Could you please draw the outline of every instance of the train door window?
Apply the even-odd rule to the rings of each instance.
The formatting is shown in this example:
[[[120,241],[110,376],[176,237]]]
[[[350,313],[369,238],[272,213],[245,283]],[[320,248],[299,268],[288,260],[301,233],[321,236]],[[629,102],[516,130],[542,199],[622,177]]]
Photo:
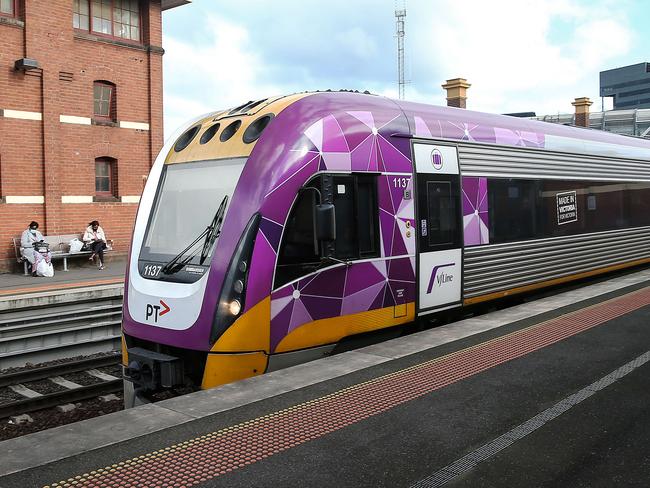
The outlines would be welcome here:
[[[334,175],[333,180],[333,201],[336,212],[336,224],[337,238],[335,242],[335,257],[339,259],[353,259],[377,257],[379,253],[378,211],[377,198],[377,180],[375,175]]]
[[[419,174],[417,178],[419,226],[420,226],[419,241],[420,252],[429,252],[457,248],[462,246],[462,229],[460,225],[461,220],[459,200],[459,177],[454,175],[441,175]]]
[[[332,185],[332,200],[335,205],[337,236],[335,243],[335,258],[343,260],[370,258],[379,256],[379,212],[377,200],[377,179],[376,175],[358,174],[352,175],[334,175]],[[326,190],[323,198],[328,198]]]
[[[335,206],[336,220],[336,229],[335,256],[339,259],[352,259],[358,257],[358,226],[356,221],[355,208],[355,197],[354,178],[351,176],[335,176],[333,179],[333,202]]]
[[[359,238],[359,257],[364,258],[379,257],[379,230],[377,192],[377,178],[373,175],[359,175],[356,177],[357,189],[357,200],[358,204],[357,213],[357,226]]]
[[[320,190],[320,178],[315,178],[298,195],[291,211],[285,227],[277,263],[276,284],[283,284],[313,271],[320,264],[320,254],[314,231],[314,210],[316,202],[316,192],[307,189],[311,187]]]
[[[456,202],[452,195],[451,186],[451,182],[447,181],[427,181],[428,240],[429,246],[443,246],[452,244],[454,237],[457,232],[456,207]]]

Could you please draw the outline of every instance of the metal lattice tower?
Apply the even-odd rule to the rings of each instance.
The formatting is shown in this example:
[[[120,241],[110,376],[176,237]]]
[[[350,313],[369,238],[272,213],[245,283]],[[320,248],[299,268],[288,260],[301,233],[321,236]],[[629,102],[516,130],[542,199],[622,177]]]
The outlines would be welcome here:
[[[396,25],[397,51],[398,77],[398,87],[399,99],[404,99],[405,93],[405,84],[404,61],[404,49],[405,27],[406,7],[405,0],[402,5],[402,9],[395,9]],[[397,8],[397,1],[396,6]]]

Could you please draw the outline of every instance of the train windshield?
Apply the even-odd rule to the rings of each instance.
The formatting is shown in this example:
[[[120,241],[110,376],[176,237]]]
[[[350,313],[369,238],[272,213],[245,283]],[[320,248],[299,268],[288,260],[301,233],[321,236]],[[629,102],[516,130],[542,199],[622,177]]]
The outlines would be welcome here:
[[[212,229],[212,233],[205,230],[214,227],[214,218],[220,214],[225,215],[225,207],[231,198],[244,166],[246,158],[233,158],[229,159],[171,164],[164,167],[160,183],[141,250],[140,259],[161,263],[168,263],[172,260],[187,265],[209,264],[209,260],[219,229]],[[204,243],[210,241],[212,245],[206,248]],[[199,239],[203,235],[207,239]]]

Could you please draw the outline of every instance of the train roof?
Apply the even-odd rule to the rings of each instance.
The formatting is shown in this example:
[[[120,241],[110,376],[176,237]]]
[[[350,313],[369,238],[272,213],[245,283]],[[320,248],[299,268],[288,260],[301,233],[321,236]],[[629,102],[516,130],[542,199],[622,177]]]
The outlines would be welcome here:
[[[650,160],[650,140],[614,134],[606,132],[514,117],[391,99],[381,96],[349,92],[308,92],[293,95],[250,101],[232,109],[212,113],[200,120],[181,136],[166,157],[166,164],[233,157],[246,157],[250,155],[267,125],[286,125],[284,132],[291,132],[297,138],[315,123],[329,116],[344,113],[368,113],[380,120],[386,119],[386,113],[394,118],[401,117],[403,121],[393,135],[430,139],[439,139],[537,148],[558,151],[635,159]]]

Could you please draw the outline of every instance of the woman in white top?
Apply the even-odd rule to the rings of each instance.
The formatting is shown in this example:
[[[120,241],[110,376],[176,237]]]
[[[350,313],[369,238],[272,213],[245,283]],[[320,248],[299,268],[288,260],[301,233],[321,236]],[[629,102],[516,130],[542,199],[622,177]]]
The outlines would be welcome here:
[[[103,230],[99,225],[99,221],[95,220],[89,224],[84,233],[83,238],[84,242],[93,253],[89,259],[90,261],[94,260],[95,256],[98,256],[99,262],[98,267],[100,270],[104,269],[104,251],[106,248],[106,238]]]
[[[30,263],[32,275],[36,277],[36,268],[40,260],[45,258],[48,263],[52,254],[48,251],[44,251],[44,255],[36,251],[34,244],[40,242],[44,241],[44,238],[40,231],[37,230],[39,226],[38,222],[32,221],[27,229],[21,234],[21,255]]]

